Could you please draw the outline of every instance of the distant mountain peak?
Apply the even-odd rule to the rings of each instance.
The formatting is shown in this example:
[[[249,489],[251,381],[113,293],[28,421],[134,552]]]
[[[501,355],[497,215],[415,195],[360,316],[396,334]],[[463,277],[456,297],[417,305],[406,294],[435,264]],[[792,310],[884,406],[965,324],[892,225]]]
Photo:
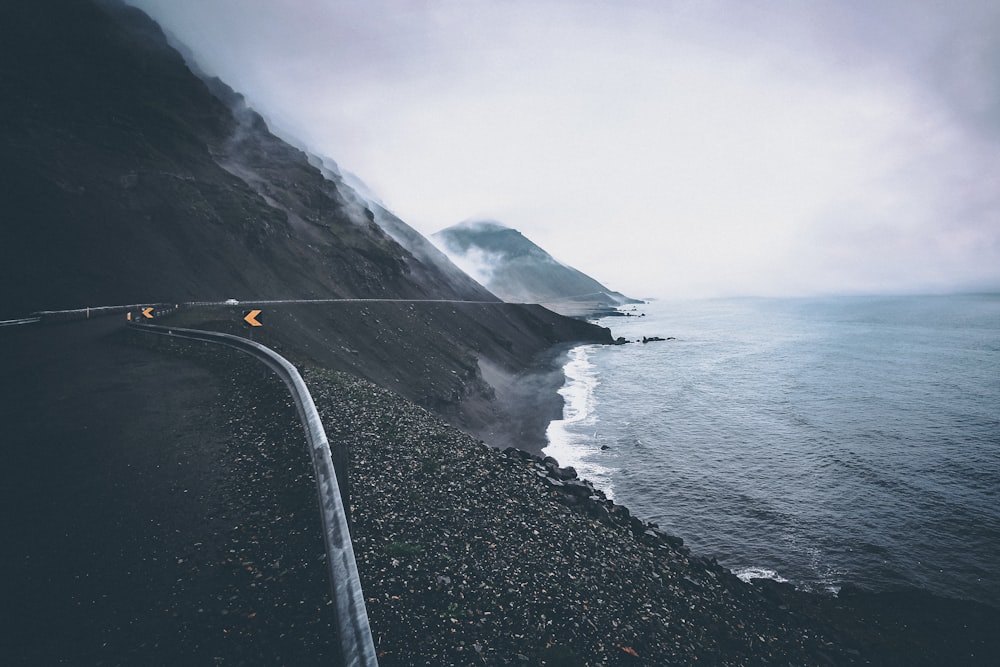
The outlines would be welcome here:
[[[578,270],[562,263],[518,231],[493,220],[467,220],[437,232],[432,237],[458,266],[477,279],[490,291],[506,301],[540,303],[557,312],[578,316],[603,311],[623,304],[638,302],[610,289]]]
[[[486,230],[518,231],[501,224],[495,220],[488,219],[484,220],[473,220],[469,219],[456,224],[448,229],[463,229]]]
[[[473,253],[488,255],[491,263],[504,259],[508,260],[519,257],[531,257],[539,261],[557,264],[561,264],[547,252],[528,239],[519,231],[492,220],[473,220],[460,223],[434,234],[453,254],[466,255]]]

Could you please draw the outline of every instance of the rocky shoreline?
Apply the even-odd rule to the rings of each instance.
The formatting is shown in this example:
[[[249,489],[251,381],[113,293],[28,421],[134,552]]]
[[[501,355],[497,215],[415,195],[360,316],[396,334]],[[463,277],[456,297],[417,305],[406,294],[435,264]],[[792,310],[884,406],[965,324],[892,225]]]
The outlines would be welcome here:
[[[634,516],[555,461],[514,448],[500,450],[462,432],[398,394],[347,373],[302,366],[332,444],[349,450],[354,545],[381,666],[397,665],[992,665],[1000,653],[1000,612],[989,607],[912,592],[875,594],[846,590],[838,597],[814,595],[766,580],[747,585],[704,554],[692,554],[679,539]],[[326,589],[314,494],[298,425],[276,380],[267,371],[232,354],[180,345],[180,349],[211,368],[228,388],[221,418],[229,423],[212,476],[231,480],[219,490],[209,483],[196,499],[215,508],[192,516],[220,516],[227,524],[217,548],[174,545],[179,558],[158,558],[170,584],[169,605],[154,596],[156,631],[116,635],[116,646],[136,642],[135,655],[211,655],[238,664],[254,652],[306,665],[332,649],[334,629],[321,592]],[[196,536],[188,522],[176,539],[207,545],[213,541]]]
[[[305,374],[331,439],[350,449],[354,545],[381,665],[815,665],[992,664],[999,648],[991,630],[1000,615],[990,608],[917,594],[902,598],[908,606],[897,607],[885,596],[852,591],[838,598],[802,593],[774,582],[743,583],[714,560],[690,553],[683,541],[634,516],[555,461],[512,448],[497,450],[463,433],[393,393],[347,374],[311,369]]]
[[[330,371],[308,370],[306,378],[332,441],[350,449],[352,507],[355,548],[381,665],[493,665],[864,664],[856,650],[737,578],[713,561],[692,555],[680,541],[635,518],[565,468],[513,448],[500,452],[458,431],[420,408],[363,380]]]

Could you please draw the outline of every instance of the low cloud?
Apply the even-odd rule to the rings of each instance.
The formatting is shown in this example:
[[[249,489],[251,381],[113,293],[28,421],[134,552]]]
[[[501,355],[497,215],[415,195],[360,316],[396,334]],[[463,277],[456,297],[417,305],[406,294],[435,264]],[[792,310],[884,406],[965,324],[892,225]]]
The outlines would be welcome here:
[[[305,0],[281,4],[262,0],[130,0],[148,10],[195,53],[204,68],[234,86],[278,128],[362,176],[393,211],[425,234],[467,218],[494,218],[519,230],[564,261],[625,293],[667,296],[966,289],[973,285],[1000,288],[1000,6],[990,0],[971,0],[946,6],[927,0],[850,0],[680,3],[516,0],[510,2],[416,3],[399,0],[346,3]],[[467,266],[481,278],[489,275],[490,257],[473,257]]]
[[[462,251],[432,238],[440,250],[442,250],[455,265],[482,285],[488,287],[492,281],[500,259],[499,254],[489,253],[477,248],[472,248]]]

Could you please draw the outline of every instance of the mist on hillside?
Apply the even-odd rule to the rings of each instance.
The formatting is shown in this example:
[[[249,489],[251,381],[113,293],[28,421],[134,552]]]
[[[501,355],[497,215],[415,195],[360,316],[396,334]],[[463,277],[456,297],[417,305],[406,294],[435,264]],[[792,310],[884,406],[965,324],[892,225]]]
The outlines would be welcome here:
[[[971,0],[947,7],[927,0],[713,3],[488,2],[419,5],[399,0],[379,0],[361,5],[304,0],[293,11],[272,2],[129,0],[158,18],[206,69],[242,91],[275,129],[362,176],[389,210],[427,236],[459,219],[494,218],[526,233],[539,245],[618,291],[676,296],[918,292],[1000,289],[1000,6],[989,0]]]

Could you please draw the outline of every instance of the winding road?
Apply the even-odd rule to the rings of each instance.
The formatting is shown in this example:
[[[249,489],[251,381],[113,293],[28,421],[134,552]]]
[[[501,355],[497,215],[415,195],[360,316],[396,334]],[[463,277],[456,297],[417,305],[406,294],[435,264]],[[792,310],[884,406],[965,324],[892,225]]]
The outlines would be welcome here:
[[[340,662],[322,557],[324,553],[310,465],[300,426],[283,386],[233,355],[232,364],[146,349],[126,342],[123,315],[45,324],[26,322],[0,327],[0,419],[2,511],[4,601],[0,652],[6,664],[207,664],[218,658],[236,662]]]

